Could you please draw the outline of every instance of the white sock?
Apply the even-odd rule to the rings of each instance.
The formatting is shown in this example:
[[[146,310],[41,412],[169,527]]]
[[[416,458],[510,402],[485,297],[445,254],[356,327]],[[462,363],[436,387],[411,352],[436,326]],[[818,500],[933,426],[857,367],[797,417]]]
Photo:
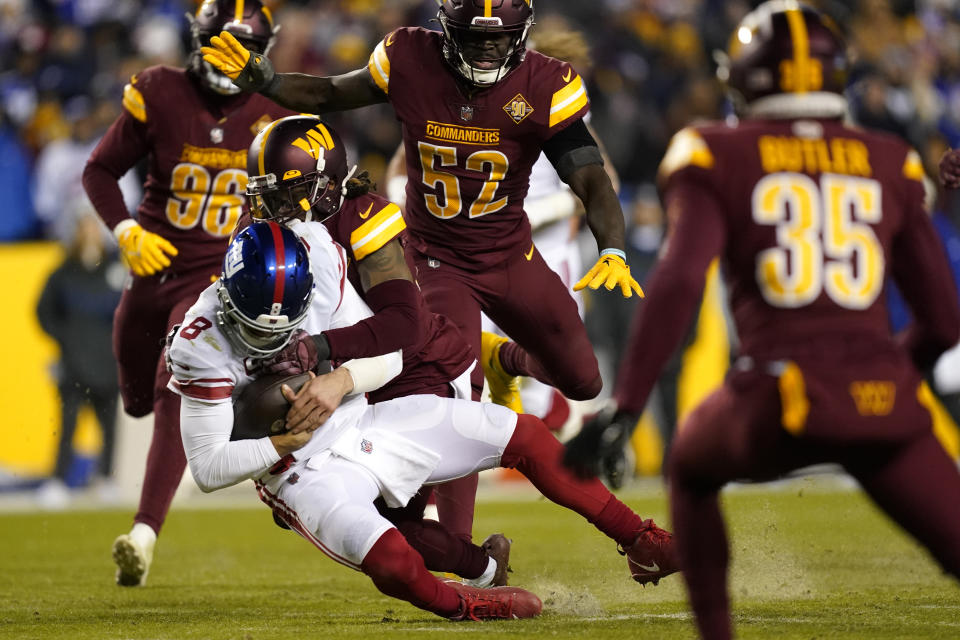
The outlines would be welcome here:
[[[151,546],[155,543],[157,536],[156,532],[147,524],[137,522],[134,525],[130,532],[130,537],[143,547]]]
[[[490,557],[488,560],[488,566],[482,575],[473,579],[467,579],[463,582],[471,586],[479,588],[486,588],[491,584],[497,570],[498,564],[494,558]]]

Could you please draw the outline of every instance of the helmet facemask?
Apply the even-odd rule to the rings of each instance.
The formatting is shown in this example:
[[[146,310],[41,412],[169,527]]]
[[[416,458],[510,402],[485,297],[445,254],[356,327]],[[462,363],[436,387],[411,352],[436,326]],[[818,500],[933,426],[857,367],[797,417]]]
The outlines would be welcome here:
[[[249,177],[246,193],[250,201],[252,209],[258,219],[273,220],[281,223],[294,218],[309,221],[313,219],[312,213],[314,209],[326,208],[332,198],[328,192],[331,186],[329,177],[320,173],[321,167],[317,172],[308,174],[294,181],[285,181],[278,186],[275,174],[271,174]],[[335,210],[324,217],[336,212]]]
[[[483,87],[494,85],[524,60],[526,52],[525,44],[530,27],[534,24],[532,14],[521,24],[504,26],[499,17],[474,17],[469,25],[451,20],[441,7],[437,17],[444,34],[443,54],[446,60],[457,72],[472,84]]]
[[[306,321],[309,308],[309,302],[301,315],[291,320],[287,316],[262,314],[255,319],[247,317],[238,309],[222,280],[217,290],[220,307],[216,315],[217,324],[230,342],[232,347],[243,357],[261,358],[268,357],[282,350],[289,342],[294,332]]]

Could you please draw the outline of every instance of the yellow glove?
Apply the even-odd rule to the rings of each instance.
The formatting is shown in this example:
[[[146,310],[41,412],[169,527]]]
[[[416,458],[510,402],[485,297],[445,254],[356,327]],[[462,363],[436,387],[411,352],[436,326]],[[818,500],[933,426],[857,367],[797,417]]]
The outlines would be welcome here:
[[[158,272],[169,266],[171,262],[167,255],[176,256],[179,252],[171,243],[161,236],[144,230],[140,224],[131,219],[122,222],[114,228],[114,234],[117,239],[123,261],[136,276],[148,276]]]
[[[275,73],[271,62],[264,55],[248,50],[230,32],[222,31],[220,35],[211,37],[210,46],[201,47],[203,59],[229,78],[242,90],[250,92],[257,92],[267,87],[275,79]]]
[[[643,299],[644,292],[636,280],[631,277],[629,268],[622,257],[617,254],[602,254],[596,263],[585,276],[572,287],[575,292],[588,287],[595,290],[603,283],[608,290],[612,290],[619,285],[624,298],[630,298],[634,291]]]

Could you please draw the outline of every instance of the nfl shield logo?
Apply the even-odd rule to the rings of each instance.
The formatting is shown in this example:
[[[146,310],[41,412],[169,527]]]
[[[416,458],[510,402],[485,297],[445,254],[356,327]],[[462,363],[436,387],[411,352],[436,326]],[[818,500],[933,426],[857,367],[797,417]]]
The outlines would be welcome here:
[[[360,446],[361,451],[368,454],[372,453],[373,446],[371,442],[365,439],[362,439]]]
[[[223,141],[224,133],[223,129],[219,127],[216,127],[210,130],[210,136],[211,140],[214,144],[218,144]]]
[[[472,120],[474,115],[474,107],[467,105],[463,105],[465,106],[461,106],[460,112],[460,116],[462,120],[468,122]]]

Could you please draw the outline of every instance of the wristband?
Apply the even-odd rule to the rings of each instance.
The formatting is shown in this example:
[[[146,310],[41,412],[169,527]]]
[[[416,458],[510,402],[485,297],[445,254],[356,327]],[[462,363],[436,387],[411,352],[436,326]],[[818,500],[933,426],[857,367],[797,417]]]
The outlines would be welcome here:
[[[626,255],[624,251],[619,249],[613,248],[604,248],[600,253],[601,258],[606,255],[613,255],[617,256],[626,263]]]

